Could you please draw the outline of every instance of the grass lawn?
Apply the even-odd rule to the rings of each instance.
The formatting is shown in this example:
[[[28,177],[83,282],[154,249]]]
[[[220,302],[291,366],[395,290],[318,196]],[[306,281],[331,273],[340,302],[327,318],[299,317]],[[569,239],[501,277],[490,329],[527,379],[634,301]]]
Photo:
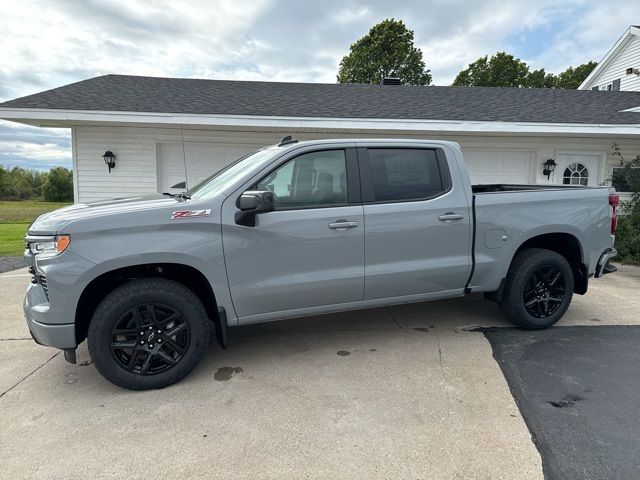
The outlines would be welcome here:
[[[69,204],[63,203],[32,201],[0,201],[0,255],[13,255],[18,256],[22,254],[24,250],[24,236],[30,223],[37,217],[42,214],[62,207]]]
[[[22,255],[25,245],[24,236],[30,223],[12,223],[10,224],[0,224],[0,256],[14,256]]]

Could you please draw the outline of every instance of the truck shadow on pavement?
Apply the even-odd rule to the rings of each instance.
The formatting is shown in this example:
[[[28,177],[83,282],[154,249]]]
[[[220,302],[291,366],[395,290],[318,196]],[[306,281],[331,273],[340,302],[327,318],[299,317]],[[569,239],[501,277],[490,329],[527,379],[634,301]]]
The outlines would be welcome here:
[[[391,343],[406,342],[406,338],[413,336],[421,341],[433,340],[435,335],[455,335],[461,332],[490,327],[504,327],[509,325],[493,303],[484,301],[479,295],[463,298],[410,304],[303,317],[231,328],[229,332],[229,346],[227,352],[221,349],[213,336],[211,340],[212,349],[199,370],[214,368],[224,356],[237,362],[259,361],[274,357],[282,359],[305,352],[309,354],[330,352],[334,355],[345,357],[356,351],[376,352]],[[430,333],[430,337],[423,336]]]

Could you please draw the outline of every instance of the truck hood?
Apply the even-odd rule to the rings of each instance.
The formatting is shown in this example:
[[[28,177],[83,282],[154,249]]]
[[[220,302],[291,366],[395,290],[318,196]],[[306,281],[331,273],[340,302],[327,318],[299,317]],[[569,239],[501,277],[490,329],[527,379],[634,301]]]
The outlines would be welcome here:
[[[142,211],[153,210],[184,204],[182,200],[158,194],[151,196],[117,199],[85,204],[81,203],[58,209],[40,216],[29,226],[29,235],[49,235],[54,234],[63,226],[71,222],[92,218]]]

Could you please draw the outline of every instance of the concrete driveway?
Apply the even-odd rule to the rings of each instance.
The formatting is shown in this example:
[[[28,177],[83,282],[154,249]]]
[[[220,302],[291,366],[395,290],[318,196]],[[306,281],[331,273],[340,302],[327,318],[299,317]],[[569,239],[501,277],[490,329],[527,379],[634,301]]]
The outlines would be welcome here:
[[[84,344],[79,350],[79,365],[68,365],[56,350],[38,346],[30,339],[23,320],[20,303],[30,277],[21,269],[0,276],[0,478],[405,478],[542,479],[541,458],[484,335],[472,329],[479,326],[508,326],[494,305],[474,295],[461,299],[377,309],[231,329],[229,350],[223,351],[214,345],[206,359],[185,381],[164,390],[131,393],[105,382],[90,363]],[[588,295],[577,297],[560,325],[629,324],[640,323],[639,270],[627,267],[601,280],[593,280]]]

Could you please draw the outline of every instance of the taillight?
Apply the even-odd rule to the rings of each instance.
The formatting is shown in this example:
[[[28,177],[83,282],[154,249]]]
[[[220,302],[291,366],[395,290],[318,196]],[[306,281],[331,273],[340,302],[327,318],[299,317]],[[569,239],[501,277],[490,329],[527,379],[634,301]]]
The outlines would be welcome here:
[[[611,235],[615,235],[617,229],[618,221],[617,212],[617,208],[619,204],[619,196],[616,194],[609,194],[609,204],[612,208],[611,227]]]

